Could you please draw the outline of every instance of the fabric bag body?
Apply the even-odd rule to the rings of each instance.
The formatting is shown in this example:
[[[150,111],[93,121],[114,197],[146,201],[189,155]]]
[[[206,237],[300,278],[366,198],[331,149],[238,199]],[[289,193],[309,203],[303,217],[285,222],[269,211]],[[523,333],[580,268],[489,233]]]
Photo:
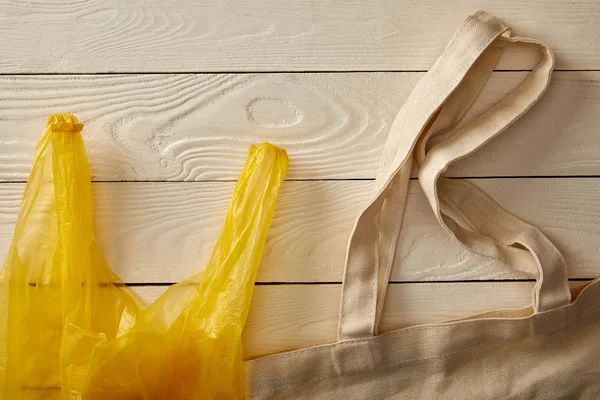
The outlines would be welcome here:
[[[441,176],[449,165],[473,153],[503,131],[532,107],[546,90],[554,64],[552,51],[541,41],[514,36],[503,22],[489,14],[480,11],[463,22],[440,57],[416,86],[394,121],[384,148],[372,199],[359,216],[349,242],[342,292],[338,338],[336,342],[259,358],[245,363],[247,393],[250,399],[593,399],[600,398],[600,347],[593,342],[600,334],[600,285],[595,280],[570,290],[564,259],[557,249],[539,230],[502,208],[476,187],[463,180],[448,179]],[[453,239],[466,249],[536,280],[532,295],[532,306],[521,310],[499,310],[455,320],[406,328],[381,334],[377,330],[402,222],[412,165],[418,166],[419,183],[439,222]],[[538,63],[517,88],[503,99],[468,122],[462,120],[486,85],[505,48],[514,47],[540,54]]]

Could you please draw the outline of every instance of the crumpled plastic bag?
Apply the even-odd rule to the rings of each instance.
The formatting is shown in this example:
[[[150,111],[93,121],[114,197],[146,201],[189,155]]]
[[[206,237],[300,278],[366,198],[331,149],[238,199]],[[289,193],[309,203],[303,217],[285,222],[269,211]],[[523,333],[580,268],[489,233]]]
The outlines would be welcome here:
[[[34,164],[25,191],[12,242],[0,275],[0,399],[235,399],[244,397],[241,337],[249,307],[255,279],[278,194],[288,166],[288,158],[285,151],[267,143],[251,148],[247,161],[236,185],[224,225],[205,271],[172,286],[151,305],[145,306],[137,297],[106,265],[94,237],[91,183],[88,163],[80,132],[83,127],[72,114],[51,116],[37,147]]]

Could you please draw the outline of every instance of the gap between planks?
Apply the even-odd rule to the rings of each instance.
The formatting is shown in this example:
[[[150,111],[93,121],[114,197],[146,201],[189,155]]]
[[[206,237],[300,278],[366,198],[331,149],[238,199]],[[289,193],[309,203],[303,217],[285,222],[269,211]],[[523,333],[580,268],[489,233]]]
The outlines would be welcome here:
[[[489,176],[457,177],[448,177],[446,178],[461,180],[482,180],[505,179],[599,179],[600,175],[549,175],[545,176]],[[148,183],[181,184],[216,183],[236,183],[237,179],[212,179],[214,180],[190,181],[176,181],[154,180],[126,180],[112,181],[94,180],[91,182],[97,184],[102,183],[116,184],[131,183]],[[285,179],[284,182],[374,182],[375,178],[324,178],[320,179],[316,178],[308,178],[304,179]],[[28,181],[6,181],[0,180],[0,184],[26,184]],[[418,181],[417,177],[411,177],[409,181]]]
[[[387,283],[391,285],[402,284],[429,284],[434,283],[443,284],[466,283],[504,283],[527,282],[535,282],[535,279],[502,279],[490,280],[480,279],[478,280],[457,280],[453,281],[447,280],[408,281],[390,281]],[[255,282],[254,286],[266,286],[289,285],[342,285],[341,281],[337,282],[331,281],[297,282],[293,282]],[[158,282],[154,283],[146,282],[129,282],[127,283],[114,283],[115,286],[140,287],[150,287],[154,286],[159,287],[168,287],[176,284],[179,282]],[[569,282],[587,282],[596,278],[569,278]],[[193,285],[196,283],[190,283]]]
[[[147,75],[208,75],[231,74],[241,75],[248,74],[331,74],[377,73],[427,73],[428,69],[415,69],[409,70],[391,69],[389,70],[292,70],[270,71],[266,70],[248,71],[168,71],[164,72],[158,71],[142,71],[120,72],[63,72],[17,73],[19,72],[12,73],[8,72],[0,73],[0,76],[92,76]],[[553,72],[600,72],[600,69],[588,68],[590,69],[577,69],[553,69]],[[493,73],[502,73],[531,72],[533,69],[495,69]]]

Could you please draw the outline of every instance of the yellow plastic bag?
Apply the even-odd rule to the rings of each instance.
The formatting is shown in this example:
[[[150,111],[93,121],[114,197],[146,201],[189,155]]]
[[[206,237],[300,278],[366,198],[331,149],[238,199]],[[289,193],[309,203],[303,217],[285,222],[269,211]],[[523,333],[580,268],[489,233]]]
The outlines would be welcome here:
[[[73,115],[56,115],[51,117],[37,148],[34,164],[25,191],[11,246],[0,275],[0,399],[230,399],[243,398],[243,378],[241,356],[241,335],[250,303],[255,278],[280,187],[287,170],[288,160],[286,152],[269,144],[253,147],[236,186],[224,226],[205,271],[169,288],[157,301],[147,307],[109,270],[99,251],[93,234],[91,185],[88,164],[80,132],[82,127]]]

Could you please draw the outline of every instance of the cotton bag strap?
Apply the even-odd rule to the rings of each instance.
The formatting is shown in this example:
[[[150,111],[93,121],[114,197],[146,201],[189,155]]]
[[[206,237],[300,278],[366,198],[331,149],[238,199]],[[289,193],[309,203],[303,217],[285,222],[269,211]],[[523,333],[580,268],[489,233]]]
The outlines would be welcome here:
[[[439,178],[449,165],[475,151],[505,129],[528,110],[546,90],[553,65],[553,54],[543,42],[511,36],[506,24],[489,14],[480,11],[463,22],[441,56],[418,83],[395,119],[385,145],[375,185],[374,197],[358,218],[350,239],[345,268],[338,337],[343,340],[372,336],[376,334],[402,221],[413,162],[419,166],[419,182],[439,222],[462,246],[484,256],[500,260],[516,269],[538,278],[533,294],[533,305],[536,312],[546,311],[571,302],[564,260],[558,251],[540,231],[503,209],[478,189],[466,182]],[[522,46],[539,50],[541,58],[538,64],[520,86],[505,98],[464,127],[456,127],[484,87],[506,46]],[[433,136],[442,137],[443,141],[427,151],[428,139]]]

